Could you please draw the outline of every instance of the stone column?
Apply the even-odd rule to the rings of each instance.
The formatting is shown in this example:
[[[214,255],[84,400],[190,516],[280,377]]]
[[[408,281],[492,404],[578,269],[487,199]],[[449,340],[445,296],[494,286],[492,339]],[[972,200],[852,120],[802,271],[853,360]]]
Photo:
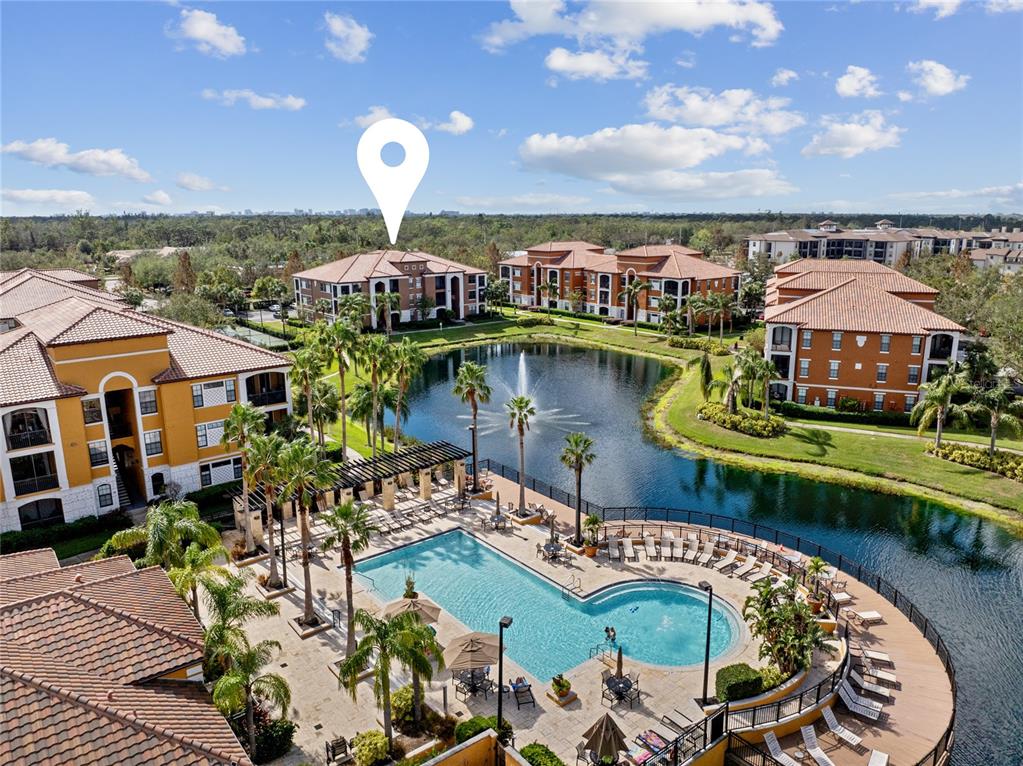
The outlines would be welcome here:
[[[454,464],[454,478],[456,490],[459,496],[460,496],[464,493],[466,485],[466,472],[464,462],[459,461]]]
[[[382,480],[382,490],[383,506],[384,510],[389,511],[394,510],[395,504],[395,483],[393,477],[387,477]]]
[[[364,483],[363,488],[362,494],[364,499],[369,499],[375,495],[374,482],[371,480]]]
[[[430,469],[423,469],[419,471],[420,494],[420,498],[425,501],[431,500],[432,494],[432,486]]]
[[[339,503],[344,503],[350,501],[354,499],[354,493],[352,488],[344,488],[339,491],[340,496]]]

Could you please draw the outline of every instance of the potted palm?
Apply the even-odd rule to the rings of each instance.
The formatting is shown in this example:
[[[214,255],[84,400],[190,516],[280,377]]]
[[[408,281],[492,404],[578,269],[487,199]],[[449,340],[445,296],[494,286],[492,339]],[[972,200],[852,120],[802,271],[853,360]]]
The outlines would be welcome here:
[[[813,614],[819,614],[822,608],[823,600],[819,594],[819,585],[821,576],[827,569],[827,564],[820,556],[814,556],[807,562],[806,571],[808,578],[813,582],[813,590],[808,593],[807,600]]]
[[[602,523],[600,517],[595,514],[589,514],[583,522],[583,528],[585,535],[585,541],[584,552],[586,556],[592,558],[596,556],[598,549],[598,538]]]
[[[552,678],[552,689],[559,698],[563,698],[567,696],[571,690],[571,684],[561,673]]]

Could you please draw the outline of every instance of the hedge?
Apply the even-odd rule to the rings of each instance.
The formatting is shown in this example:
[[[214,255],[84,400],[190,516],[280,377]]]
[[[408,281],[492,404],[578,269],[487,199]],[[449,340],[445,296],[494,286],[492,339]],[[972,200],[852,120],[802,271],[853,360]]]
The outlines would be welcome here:
[[[225,495],[241,488],[241,480],[205,487],[185,495],[185,499],[194,503],[199,509],[201,517],[206,519],[234,511],[231,502]]]
[[[1023,456],[998,450],[993,457],[984,449],[946,442],[939,447],[932,445],[928,446],[927,451],[934,456],[957,463],[1000,474],[1016,481],[1023,482]]]
[[[547,746],[540,743],[535,742],[522,748],[519,751],[523,758],[533,766],[565,766],[564,762]]]
[[[785,422],[781,418],[770,416],[766,418],[762,416],[742,413],[730,414],[724,404],[710,402],[705,402],[698,408],[698,414],[704,419],[724,428],[760,438],[770,438],[779,436],[785,433],[787,429]]]
[[[745,699],[760,694],[763,689],[763,677],[759,671],[744,663],[739,663],[726,666],[718,670],[715,679],[715,693],[719,703],[735,700]]]
[[[295,731],[299,727],[296,723],[284,718],[270,720],[262,726],[257,726],[256,737],[256,747],[253,762],[257,764],[267,763],[283,756],[291,750]]]
[[[240,326],[255,330],[286,341],[293,341],[297,340],[297,334],[279,330],[273,327],[269,327],[242,317],[236,317],[234,321]]]
[[[382,731],[368,730],[355,735],[352,740],[352,749],[356,766],[372,766],[376,764],[386,762],[390,757],[388,740]]]
[[[489,729],[498,731],[496,716],[475,716],[458,724],[455,728],[455,741],[460,744]],[[502,725],[499,734],[499,741],[503,744],[509,743],[512,732],[512,726],[506,719],[502,719]]]
[[[772,403],[783,415],[794,417],[825,421],[858,423],[865,424],[910,426],[910,413],[882,411],[853,412],[801,404],[789,401],[784,401],[778,404]]]
[[[516,320],[516,324],[521,327],[532,327],[544,325],[553,325],[554,323],[552,319],[543,315],[532,314],[530,315],[520,317]]]
[[[679,348],[706,351],[715,356],[725,356],[730,353],[729,348],[713,340],[704,337],[684,336],[671,336],[668,340],[668,345],[674,348]]]
[[[33,549],[50,547],[89,534],[101,532],[113,532],[131,527],[132,523],[126,514],[119,512],[114,513],[84,517],[69,523],[16,531],[10,531],[0,534],[0,550],[3,554]]]

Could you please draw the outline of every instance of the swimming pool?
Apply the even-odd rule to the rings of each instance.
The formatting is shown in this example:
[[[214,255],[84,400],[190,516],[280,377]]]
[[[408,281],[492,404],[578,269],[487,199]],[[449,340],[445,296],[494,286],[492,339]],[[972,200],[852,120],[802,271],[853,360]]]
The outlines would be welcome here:
[[[472,630],[496,632],[500,617],[507,614],[514,618],[513,626],[505,633],[507,655],[540,681],[569,670],[589,658],[591,647],[604,642],[604,626],[615,626],[619,644],[628,658],[660,666],[682,666],[702,663],[705,649],[707,602],[703,592],[685,585],[661,581],[641,581],[612,586],[585,600],[563,596],[560,587],[504,556],[466,532],[455,530],[358,562],[355,572],[382,602],[401,597],[407,573],[413,573],[418,591],[431,599]],[[716,599],[712,619],[711,656],[716,658],[730,651],[742,633],[738,615],[731,607]]]

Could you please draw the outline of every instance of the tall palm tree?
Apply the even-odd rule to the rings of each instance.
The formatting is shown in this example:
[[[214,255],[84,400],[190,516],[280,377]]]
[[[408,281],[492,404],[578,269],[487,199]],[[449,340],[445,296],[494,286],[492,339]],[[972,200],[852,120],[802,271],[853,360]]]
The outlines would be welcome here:
[[[397,391],[396,411],[401,413],[403,400],[406,392],[413,379],[421,372],[427,361],[427,356],[420,346],[406,336],[394,349],[393,375]],[[401,417],[396,416],[394,430],[394,449],[398,451],[400,447],[401,427]]]
[[[548,278],[547,282],[541,282],[538,286],[538,290],[543,294],[547,296],[547,300],[548,316],[550,316],[551,310],[551,296],[553,296],[556,301],[560,294],[560,288],[558,283],[552,279]]]
[[[762,401],[762,413],[766,418],[769,413],[770,383],[781,376],[774,362],[761,356],[758,353],[753,373],[754,379],[761,389]]]
[[[227,450],[231,450],[233,446],[241,452],[242,474],[242,506],[244,521],[243,525],[246,553],[251,553],[255,548],[249,511],[249,487],[247,471],[247,445],[255,435],[266,433],[266,415],[249,403],[235,403],[224,421],[221,444]]]
[[[327,328],[322,337],[323,346],[330,351],[332,358],[337,359],[342,451],[342,463],[347,459],[347,428],[346,375],[356,362],[360,354],[362,336],[358,326],[352,318],[346,316],[339,319]]]
[[[392,312],[400,307],[400,294],[392,292],[381,292],[375,294],[376,307],[378,312],[383,311],[387,337],[392,334]]]
[[[1023,429],[1023,400],[1016,399],[1011,384],[1004,376],[1000,376],[993,387],[976,391],[966,408],[969,412],[988,416],[990,431],[989,455],[993,457],[996,451],[996,442],[999,428],[1002,427],[1014,434],[1019,434]]]
[[[949,369],[944,375],[932,382],[921,385],[919,389],[925,393],[911,411],[910,422],[918,425],[918,434],[921,434],[934,423],[936,429],[935,446],[940,448],[944,425],[949,421],[962,422],[967,419],[968,413],[964,407],[952,401],[955,396],[968,390],[969,386],[961,372],[956,369]]]
[[[737,364],[730,362],[724,365],[720,371],[720,376],[711,381],[708,389],[723,392],[724,403],[728,412],[734,415],[737,411],[737,397],[743,382],[743,372],[741,367]]]
[[[315,427],[315,438],[321,449],[325,443],[325,431],[327,426],[336,422],[339,416],[340,407],[338,389],[324,379],[320,379],[314,382],[312,399],[313,403],[313,420]],[[306,417],[308,404],[304,392],[300,392],[294,403],[295,413],[300,417]]]
[[[762,354],[754,348],[748,346],[742,348],[735,357],[735,364],[740,370],[742,376],[743,384],[740,388],[740,399],[739,404],[743,406],[754,401],[756,394],[755,390],[760,380],[760,376],[764,369],[762,364],[764,360]]]
[[[735,301],[734,297],[731,293],[723,292],[710,292],[707,296],[707,305],[711,312],[712,317],[716,317],[719,321],[719,342],[723,344],[723,334],[724,322],[726,315],[730,316],[735,307]]]
[[[584,468],[594,462],[596,455],[592,450],[593,440],[584,433],[574,432],[565,435],[565,444],[560,455],[560,462],[575,473],[576,484],[575,544],[580,546],[582,542],[581,529],[582,514],[581,505],[582,474]]]
[[[314,385],[321,375],[323,366],[323,350],[313,343],[297,351],[293,355],[290,377],[293,384],[298,387],[305,396],[307,402],[314,399]],[[307,421],[310,439],[314,439],[315,429],[313,415],[313,407],[307,407]]]
[[[577,289],[568,293],[565,297],[569,302],[570,306],[573,311],[580,312],[585,299],[585,293],[582,291]]]
[[[362,421],[368,441],[372,434],[370,423],[373,415],[373,391],[371,385],[365,381],[360,381],[354,386],[349,398],[349,412],[354,421]]]
[[[338,299],[338,318],[345,317],[357,330],[363,326],[365,316],[368,312],[369,304],[369,298],[363,293],[359,292],[343,296]]]
[[[477,425],[478,411],[479,404],[486,404],[490,402],[492,391],[486,380],[486,366],[473,362],[465,362],[459,367],[456,377],[453,393],[460,398],[463,403],[470,403],[472,423],[471,429],[473,458],[473,486],[474,490],[478,489]]]
[[[269,539],[270,569],[267,585],[270,589],[277,589],[283,586],[278,568],[276,547],[274,543],[274,517],[273,513],[278,487],[284,480],[281,470],[281,462],[286,443],[279,434],[255,435],[248,446],[247,457],[248,479],[251,483],[261,487],[263,491],[267,521],[267,535]],[[283,528],[284,521],[282,516],[281,523]]]
[[[347,635],[346,656],[352,655],[356,648],[354,625],[353,581],[354,555],[362,552],[368,547],[371,535],[378,530],[372,523],[366,506],[350,500],[324,513],[321,518],[330,531],[320,544],[324,554],[339,547],[345,572],[347,619]]]
[[[529,419],[537,413],[530,397],[523,395],[514,397],[505,404],[509,415],[510,428],[517,429],[519,444],[519,500],[518,509],[520,513],[525,512],[525,489],[524,478],[525,474],[524,443],[525,432],[529,429]]]
[[[695,293],[690,295],[687,302],[687,306],[693,317],[693,322],[694,326],[702,316],[707,320],[707,337],[710,338],[712,330],[712,309],[709,303],[707,296],[701,293]]]
[[[686,370],[696,368],[698,371],[697,380],[702,398],[706,402],[712,389],[713,373],[709,352],[705,350],[700,356],[689,360],[686,364]]]
[[[141,562],[146,566],[158,565],[168,570],[183,564],[184,552],[189,544],[196,543],[205,548],[221,545],[220,535],[214,527],[201,520],[197,506],[193,502],[167,500],[148,510],[144,526],[134,527],[116,532],[110,539],[112,546],[121,549],[128,548],[145,543],[146,549]]]
[[[650,283],[637,278],[629,282],[624,289],[619,292],[618,297],[619,301],[625,301],[630,310],[632,317],[634,329],[634,335],[638,335],[638,309],[640,294],[651,287]]]
[[[230,576],[229,570],[217,563],[221,557],[226,558],[226,552],[222,545],[205,547],[193,542],[186,548],[179,565],[171,568],[168,572],[168,576],[179,595],[189,603],[197,621],[200,621],[198,589],[201,584],[206,589],[208,584]]]
[[[412,636],[416,631],[427,630],[416,614],[408,612],[386,619],[379,618],[364,609],[358,609],[354,617],[354,625],[364,633],[355,650],[339,665],[339,684],[348,690],[354,701],[360,676],[373,658],[374,695],[383,715],[383,728],[389,744],[394,740],[391,717],[391,690],[390,677],[392,661],[397,660],[399,664],[427,678],[432,676],[430,657],[423,649],[428,642],[425,636]],[[440,647],[434,642],[430,654],[440,656]]]
[[[244,709],[250,756],[254,756],[256,747],[256,729],[254,719],[255,700],[260,700],[280,709],[282,714],[286,713],[291,701],[291,692],[287,681],[279,674],[262,672],[281,646],[276,640],[263,640],[254,645],[245,644],[234,648],[228,670],[216,682],[213,689],[213,701],[222,712],[230,714]]]
[[[301,539],[301,558],[304,582],[304,608],[301,624],[309,626],[318,624],[318,618],[313,607],[309,552],[310,544],[309,513],[317,494],[332,485],[334,478],[330,462],[321,458],[314,443],[307,439],[300,439],[290,444],[283,454],[281,471],[286,478],[284,495],[295,498],[298,510]]]
[[[207,661],[221,670],[229,665],[232,648],[244,645],[247,638],[243,625],[248,619],[278,615],[280,609],[277,603],[248,595],[245,591],[246,577],[231,575],[226,578],[205,583],[204,587],[208,621],[204,634]]]
[[[365,342],[364,351],[365,363],[369,370],[372,395],[372,407],[371,426],[375,431],[379,410],[379,387],[390,376],[393,362],[393,349],[385,336],[373,335]],[[372,433],[370,439],[372,457],[376,458],[376,444]]]
[[[443,649],[437,641],[435,631],[421,622],[412,626],[401,635],[405,659],[401,664],[412,673],[413,707],[413,719],[417,723],[423,718],[423,707],[422,680],[431,681],[433,676],[433,667],[431,660],[436,661],[437,671],[444,670]]]

